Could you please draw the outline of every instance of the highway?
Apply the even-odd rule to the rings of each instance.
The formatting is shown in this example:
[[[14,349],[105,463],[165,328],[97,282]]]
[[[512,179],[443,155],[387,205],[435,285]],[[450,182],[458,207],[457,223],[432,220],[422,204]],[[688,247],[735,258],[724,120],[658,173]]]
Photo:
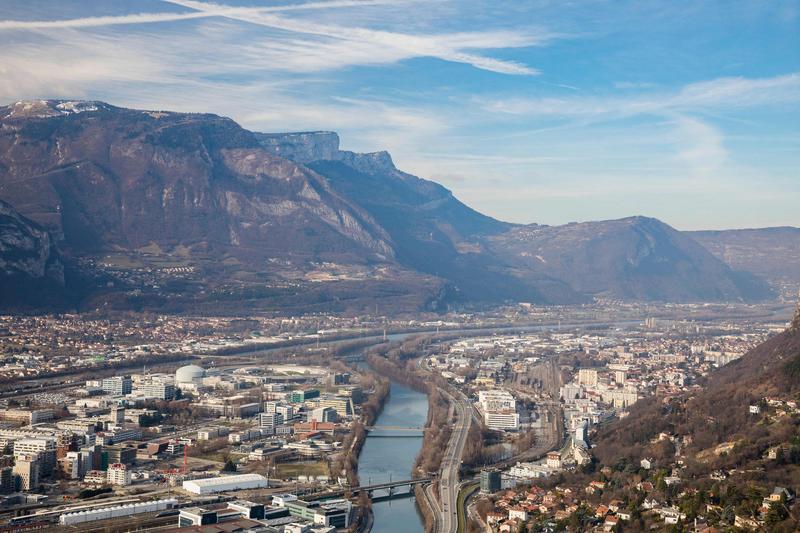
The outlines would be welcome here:
[[[444,533],[456,533],[458,526],[458,515],[457,500],[460,487],[459,480],[462,455],[472,421],[472,408],[469,402],[460,392],[457,398],[448,392],[441,390],[449,398],[453,411],[455,420],[448,445],[440,467],[439,501],[441,502],[437,531]]]

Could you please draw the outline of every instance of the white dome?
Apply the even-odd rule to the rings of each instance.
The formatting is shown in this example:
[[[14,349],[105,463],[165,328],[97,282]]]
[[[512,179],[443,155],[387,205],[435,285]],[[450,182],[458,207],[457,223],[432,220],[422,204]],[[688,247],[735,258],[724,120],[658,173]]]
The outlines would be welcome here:
[[[205,371],[203,368],[196,365],[188,365],[180,368],[176,371],[175,378],[176,384],[186,383],[190,383],[205,376]]]

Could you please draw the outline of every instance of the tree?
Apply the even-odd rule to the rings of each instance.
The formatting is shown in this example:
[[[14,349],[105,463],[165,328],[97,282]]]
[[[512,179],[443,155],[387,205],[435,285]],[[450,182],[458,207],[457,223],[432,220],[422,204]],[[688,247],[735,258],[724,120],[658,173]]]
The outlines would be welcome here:
[[[222,470],[224,472],[236,472],[237,470],[236,464],[234,463],[232,459],[229,458],[225,463],[225,464]]]
[[[772,502],[766,515],[765,520],[766,525],[771,528],[784,520],[788,517],[788,512],[783,501],[778,502]]]

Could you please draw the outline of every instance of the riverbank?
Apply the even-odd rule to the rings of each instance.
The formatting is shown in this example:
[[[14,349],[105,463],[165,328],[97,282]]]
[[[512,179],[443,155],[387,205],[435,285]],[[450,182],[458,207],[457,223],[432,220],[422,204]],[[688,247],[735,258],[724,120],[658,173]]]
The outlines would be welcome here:
[[[390,397],[391,389],[390,380],[373,371],[361,369],[353,369],[361,374],[362,387],[373,390],[366,401],[361,406],[362,414],[361,419],[352,423],[348,434],[342,445],[342,450],[348,450],[346,455],[340,454],[332,465],[331,470],[337,474],[343,473],[350,486],[359,486],[358,465],[359,457],[367,436],[366,427],[373,425],[385,407],[386,403]]]

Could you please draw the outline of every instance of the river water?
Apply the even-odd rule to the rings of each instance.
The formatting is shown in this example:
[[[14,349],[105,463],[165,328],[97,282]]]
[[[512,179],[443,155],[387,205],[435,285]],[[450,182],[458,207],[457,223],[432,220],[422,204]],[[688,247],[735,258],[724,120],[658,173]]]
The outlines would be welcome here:
[[[375,429],[367,438],[360,455],[358,471],[361,484],[372,484],[389,481],[411,479],[413,465],[422,444],[422,436],[410,437],[408,432]],[[376,426],[413,427],[423,427],[426,423],[428,408],[428,397],[392,380],[390,396],[375,424]],[[373,503],[374,524],[373,533],[411,533],[424,531],[421,517],[416,508],[414,498],[399,498]],[[381,437],[377,435],[398,435]]]

